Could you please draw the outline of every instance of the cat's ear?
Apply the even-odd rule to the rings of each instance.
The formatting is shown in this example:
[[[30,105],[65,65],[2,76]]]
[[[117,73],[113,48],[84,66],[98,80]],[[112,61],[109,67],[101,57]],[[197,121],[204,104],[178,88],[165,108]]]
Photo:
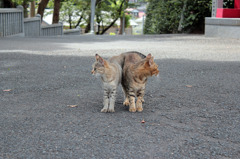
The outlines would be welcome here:
[[[108,61],[103,59],[102,58],[102,63],[101,64],[106,68],[108,68],[109,64],[108,66]]]
[[[95,54],[95,57],[96,61],[99,61],[100,56],[97,54]]]
[[[104,59],[100,56],[97,54],[95,56],[97,62],[98,62],[103,65],[104,65]]]
[[[150,52],[146,57],[148,59],[150,59],[152,56]]]
[[[150,66],[153,65],[154,61],[154,57],[152,56],[149,60],[149,64]]]
[[[146,62],[150,67],[152,65],[154,61],[153,62],[154,57],[150,54],[148,54],[146,58]]]

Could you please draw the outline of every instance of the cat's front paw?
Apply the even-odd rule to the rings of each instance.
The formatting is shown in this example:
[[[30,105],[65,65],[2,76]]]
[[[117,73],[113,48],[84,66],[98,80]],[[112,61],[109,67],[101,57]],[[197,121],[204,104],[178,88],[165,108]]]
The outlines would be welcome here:
[[[127,99],[126,97],[123,103],[124,106],[129,106],[130,104],[128,97]]]
[[[137,111],[140,112],[144,111],[143,110],[143,108],[141,107],[137,107]]]
[[[136,108],[131,107],[130,109],[129,107],[129,112],[136,112]]]
[[[102,111],[101,112],[105,113],[109,110],[105,108],[104,108],[100,110]]]
[[[129,101],[124,101],[123,104],[125,106],[129,106]]]
[[[136,108],[138,112],[142,112],[143,111],[142,104],[142,99],[141,99],[139,100],[138,100],[136,104]]]
[[[108,109],[107,113],[108,112],[113,113],[116,111],[113,109]]]

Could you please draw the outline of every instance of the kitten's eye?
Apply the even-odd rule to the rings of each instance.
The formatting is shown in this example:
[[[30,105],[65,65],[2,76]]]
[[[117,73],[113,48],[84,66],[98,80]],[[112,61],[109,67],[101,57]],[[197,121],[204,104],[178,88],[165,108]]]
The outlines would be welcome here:
[[[96,71],[96,68],[94,68],[94,71]]]

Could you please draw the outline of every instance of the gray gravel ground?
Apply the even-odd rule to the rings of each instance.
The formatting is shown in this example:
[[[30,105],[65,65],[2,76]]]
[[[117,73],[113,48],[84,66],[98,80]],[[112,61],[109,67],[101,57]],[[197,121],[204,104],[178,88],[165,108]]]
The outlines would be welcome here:
[[[44,158],[69,158],[73,159],[86,158],[124,158],[149,159],[153,158],[166,159],[172,158],[181,159],[187,158],[212,159],[238,159],[240,154],[240,40],[234,39],[207,38],[199,35],[154,35],[152,36],[75,36],[40,38],[27,38],[13,37],[0,39],[0,158]],[[153,54],[160,69],[160,78],[153,77],[148,80],[143,113],[131,113],[122,105],[123,99],[121,88],[119,87],[115,109],[115,113],[100,113],[103,97],[100,79],[93,78],[90,73],[95,53],[106,57],[133,50]],[[72,108],[68,105],[78,105]],[[144,119],[146,123],[140,123]]]

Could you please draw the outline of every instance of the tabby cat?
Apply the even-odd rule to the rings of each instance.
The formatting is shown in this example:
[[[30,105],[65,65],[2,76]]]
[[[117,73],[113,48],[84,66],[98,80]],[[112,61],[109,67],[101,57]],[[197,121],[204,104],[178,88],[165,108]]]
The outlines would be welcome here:
[[[156,77],[159,73],[158,66],[154,61],[154,57],[150,54],[148,54],[147,57],[143,58],[144,55],[140,54],[142,53],[135,52],[131,52],[127,53],[124,53],[123,72],[122,75],[123,76],[122,81],[122,85],[125,96],[125,100],[123,104],[127,106],[129,106],[129,111],[132,112],[136,112],[136,111],[140,112],[143,110],[142,103],[144,101],[143,98],[145,92],[145,88],[147,80],[148,77],[151,76],[156,75]],[[136,104],[135,105],[135,100],[136,96],[137,98]],[[123,56],[123,55],[120,55],[120,57]]]
[[[100,74],[103,85],[104,92],[103,107],[101,110],[101,112],[114,112],[114,108],[116,96],[116,93],[118,85],[121,83],[122,75],[122,69],[121,64],[122,66],[122,60],[120,60],[120,57],[116,56],[113,57],[108,60],[105,60],[97,54],[95,56],[96,60],[92,67],[93,68],[91,72],[94,75],[99,76]]]

